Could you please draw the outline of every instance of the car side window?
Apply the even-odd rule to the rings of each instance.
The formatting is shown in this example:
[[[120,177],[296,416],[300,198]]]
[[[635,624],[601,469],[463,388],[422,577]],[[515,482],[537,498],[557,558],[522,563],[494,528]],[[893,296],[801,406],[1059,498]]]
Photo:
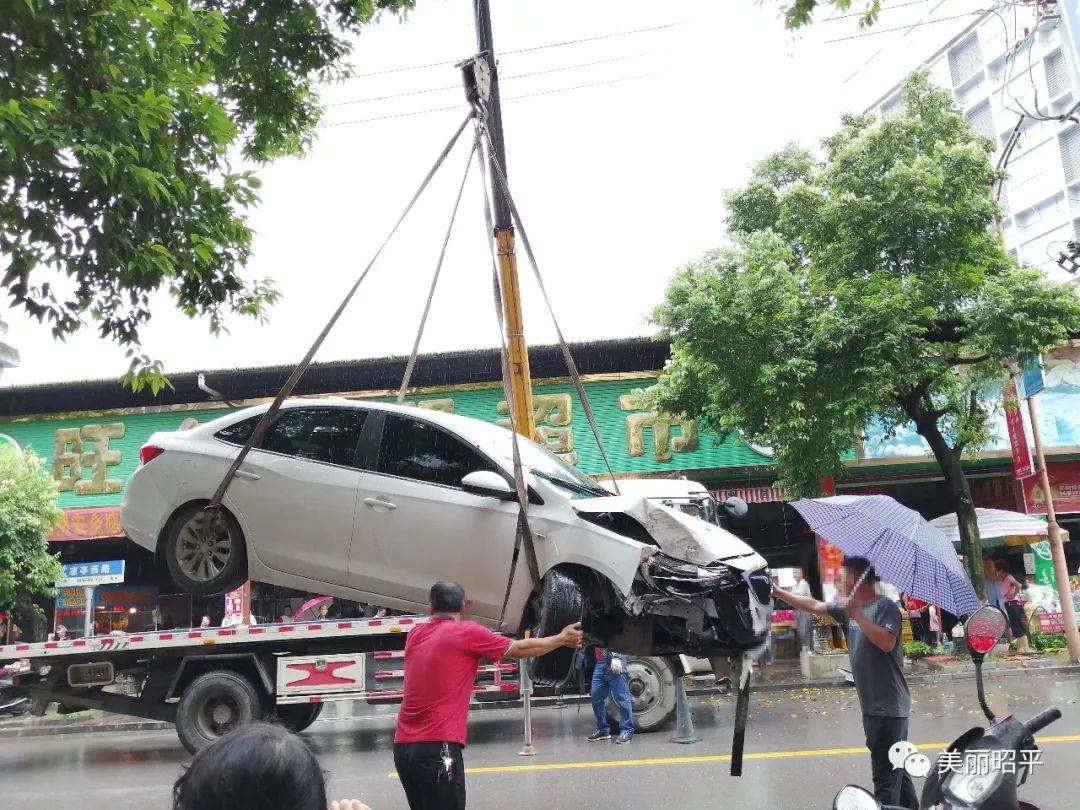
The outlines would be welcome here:
[[[284,455],[342,466],[355,466],[356,452],[367,411],[345,408],[292,408],[283,411],[263,437],[260,449]]]
[[[388,413],[384,426],[377,465],[377,472],[439,485],[460,488],[463,477],[472,472],[481,471],[497,471],[495,465],[462,441],[437,427]]]
[[[215,434],[215,438],[232,445],[242,446],[247,442],[259,421],[262,415],[259,415],[228,426],[222,429]]]

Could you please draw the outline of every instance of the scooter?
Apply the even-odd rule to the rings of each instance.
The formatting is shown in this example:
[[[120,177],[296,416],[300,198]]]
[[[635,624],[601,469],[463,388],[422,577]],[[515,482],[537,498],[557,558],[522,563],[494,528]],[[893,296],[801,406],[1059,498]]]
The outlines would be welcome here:
[[[1012,717],[997,718],[986,702],[982,669],[984,657],[1003,637],[1007,624],[1005,615],[995,607],[983,606],[964,625],[967,643],[976,671],[976,682],[979,703],[990,724],[988,728],[975,727],[962,734],[940,755],[924,786],[920,806],[921,810],[1039,810],[1038,806],[1018,798],[1017,788],[1026,782],[1041,753],[1034,741],[1034,735],[1062,716],[1058,708],[1048,708],[1024,723]],[[833,802],[833,810],[904,810],[880,804],[872,793],[856,785],[848,785],[839,791]]]

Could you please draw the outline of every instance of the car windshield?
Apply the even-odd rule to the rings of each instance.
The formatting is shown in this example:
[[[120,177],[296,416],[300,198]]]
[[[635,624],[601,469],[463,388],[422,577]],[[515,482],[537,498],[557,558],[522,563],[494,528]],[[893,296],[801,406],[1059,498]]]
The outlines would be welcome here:
[[[536,476],[562,487],[579,496],[592,497],[603,497],[611,494],[590,477],[571,465],[563,461],[548,449],[530,441],[519,441],[522,465],[527,468]],[[506,460],[512,460],[512,449],[508,448]]]

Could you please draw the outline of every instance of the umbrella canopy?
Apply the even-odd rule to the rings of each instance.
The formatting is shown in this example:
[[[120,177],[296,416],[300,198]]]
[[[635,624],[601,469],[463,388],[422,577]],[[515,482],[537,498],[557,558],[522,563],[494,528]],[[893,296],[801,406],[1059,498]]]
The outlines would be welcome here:
[[[995,509],[975,508],[983,548],[1026,545],[1035,544],[1047,538],[1048,524],[1044,521],[1021,513]],[[957,514],[951,513],[931,520],[930,524],[941,530],[950,541],[959,547],[960,537]],[[1068,539],[1067,533],[1063,531],[1062,536],[1063,541]]]
[[[315,611],[319,605],[332,602],[332,597],[326,596],[322,596],[311,599],[306,602],[298,609],[294,612],[294,621],[299,621],[305,612],[311,611],[313,619],[315,616]]]
[[[846,556],[867,558],[881,578],[907,593],[959,616],[967,615],[978,609],[980,603],[951,543],[941,531],[928,523],[917,513],[885,495],[868,496],[839,496],[795,501],[792,505],[804,518],[812,530],[839,548]]]

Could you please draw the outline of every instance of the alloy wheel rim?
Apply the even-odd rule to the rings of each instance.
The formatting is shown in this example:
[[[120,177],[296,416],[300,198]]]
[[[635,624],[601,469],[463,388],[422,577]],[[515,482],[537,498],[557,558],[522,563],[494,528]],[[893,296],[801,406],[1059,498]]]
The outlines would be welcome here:
[[[218,577],[225,569],[232,554],[232,536],[221,513],[216,510],[202,510],[190,518],[180,530],[177,543],[176,559],[181,571],[193,581],[208,582]]]

